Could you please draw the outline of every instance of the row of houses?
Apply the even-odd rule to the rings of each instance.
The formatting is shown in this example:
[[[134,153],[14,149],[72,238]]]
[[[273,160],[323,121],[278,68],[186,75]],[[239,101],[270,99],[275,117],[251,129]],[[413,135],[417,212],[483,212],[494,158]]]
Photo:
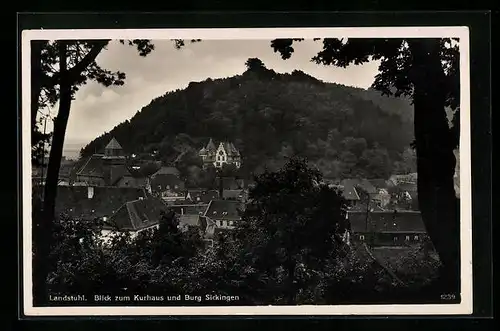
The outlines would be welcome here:
[[[393,180],[375,179],[358,179],[347,179],[339,180],[325,179],[325,183],[332,187],[339,189],[342,193],[342,196],[348,201],[350,208],[355,210],[366,209],[368,203],[374,210],[382,211],[391,209],[406,210],[418,210],[418,204],[417,183],[409,181],[405,182]],[[364,192],[367,196],[363,196]]]
[[[100,219],[104,221],[103,238],[109,238],[111,234],[117,231],[128,231],[133,237],[144,230],[158,227],[162,211],[172,210],[177,214],[181,230],[197,229],[205,240],[212,242],[221,233],[233,230],[241,220],[241,214],[245,207],[245,203],[238,200],[224,200],[214,195],[200,203],[195,203],[191,200],[176,204],[170,204],[150,194],[145,189],[130,188],[67,186],[60,186],[56,206],[56,211],[77,219]],[[394,245],[398,246],[415,244],[427,240],[426,231],[419,211],[367,211],[349,210],[347,214],[348,223],[350,227],[348,234],[349,241],[367,242],[376,246]],[[35,197],[41,195],[42,185],[34,188]]]

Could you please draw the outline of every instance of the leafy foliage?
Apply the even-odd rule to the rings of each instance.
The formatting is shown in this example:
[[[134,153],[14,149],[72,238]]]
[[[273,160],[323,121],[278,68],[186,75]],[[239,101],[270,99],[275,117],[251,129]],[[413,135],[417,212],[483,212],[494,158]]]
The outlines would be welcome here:
[[[410,48],[411,39],[384,38],[326,38],[322,40],[323,48],[318,54],[311,59],[315,63],[325,65],[332,65],[345,68],[351,64],[358,65],[374,60],[380,60],[379,72],[376,76],[372,87],[386,95],[413,97],[413,81],[421,69],[412,66],[412,56]],[[439,42],[439,55],[444,73],[444,78],[441,85],[445,99],[445,104],[453,113],[453,126],[452,133],[455,138],[455,146],[458,146],[459,126],[460,84],[459,38],[441,38]],[[282,59],[289,59],[294,51],[292,44],[302,39],[276,39],[271,42],[271,47],[281,55]]]
[[[268,68],[257,58],[247,60],[248,70],[239,76],[190,84],[186,89],[169,92],[153,101],[136,114],[133,118],[118,125],[112,131],[97,138],[82,149],[81,156],[87,156],[102,149],[112,134],[131,152],[137,153],[158,150],[158,157],[164,164],[177,163],[188,172],[200,172],[198,151],[210,138],[233,141],[242,154],[243,160],[242,174],[247,175],[264,169],[277,170],[293,155],[306,157],[329,177],[363,176],[368,177],[385,177],[402,167],[402,155],[412,139],[411,107],[408,101],[381,96],[379,92],[360,89],[322,82],[300,71],[289,74],[278,74]],[[362,157],[364,149],[370,154]]]
[[[229,304],[330,304],[358,296],[362,298],[371,293],[377,293],[391,286],[379,273],[362,252],[349,247],[340,238],[345,230],[345,202],[338,192],[321,184],[321,173],[308,166],[305,159],[291,158],[280,171],[273,172],[267,171],[256,178],[256,185],[251,192],[249,205],[242,212],[242,220],[233,231],[220,232],[214,239],[215,245],[207,249],[198,231],[181,232],[178,219],[173,212],[164,213],[157,229],[146,230],[135,236],[125,233],[111,235],[106,242],[99,236],[104,224],[97,220],[73,220],[61,215],[54,230],[48,282],[51,294],[64,293],[92,294],[101,292],[122,294],[147,292],[157,295],[176,295],[183,292],[198,295],[213,294],[238,296],[241,300]]]

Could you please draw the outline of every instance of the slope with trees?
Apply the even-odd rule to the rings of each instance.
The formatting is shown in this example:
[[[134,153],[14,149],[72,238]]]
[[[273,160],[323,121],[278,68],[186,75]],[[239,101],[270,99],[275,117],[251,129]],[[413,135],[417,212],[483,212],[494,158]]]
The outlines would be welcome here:
[[[247,72],[231,78],[193,82],[186,89],[167,93],[153,100],[132,118],[118,125],[112,130],[95,139],[82,149],[81,156],[85,157],[103,148],[112,135],[130,152],[150,152],[157,149],[160,159],[165,163],[181,162],[181,167],[189,168],[188,162],[196,166],[197,152],[210,137],[219,140],[232,140],[243,155],[243,173],[262,172],[266,167],[275,170],[285,163],[288,157],[295,155],[308,157],[327,177],[345,177],[360,176],[370,178],[386,178],[394,172],[410,170],[412,164],[405,164],[404,154],[412,139],[412,128],[411,121],[406,114],[411,112],[410,104],[369,91],[320,81],[300,71],[295,71],[290,74],[279,74],[267,68],[259,59],[254,58],[247,61]]]

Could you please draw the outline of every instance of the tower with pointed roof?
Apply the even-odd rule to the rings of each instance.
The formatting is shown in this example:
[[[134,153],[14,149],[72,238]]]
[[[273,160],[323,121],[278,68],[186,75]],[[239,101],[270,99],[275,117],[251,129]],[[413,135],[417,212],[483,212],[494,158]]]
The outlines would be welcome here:
[[[119,159],[123,159],[125,158],[124,153],[122,147],[114,137],[110,140],[110,141],[106,146],[104,150],[104,158],[115,159],[115,158]]]
[[[204,166],[208,166],[210,164],[217,168],[222,168],[224,164],[234,164],[237,168],[241,168],[241,156],[238,150],[232,142],[220,142],[216,145],[211,137],[208,144],[199,151],[199,154],[202,159]]]
[[[122,177],[129,173],[125,166],[126,160],[125,155],[122,147],[117,140],[113,137],[104,149],[103,164],[104,182],[105,180],[106,185],[113,185]]]

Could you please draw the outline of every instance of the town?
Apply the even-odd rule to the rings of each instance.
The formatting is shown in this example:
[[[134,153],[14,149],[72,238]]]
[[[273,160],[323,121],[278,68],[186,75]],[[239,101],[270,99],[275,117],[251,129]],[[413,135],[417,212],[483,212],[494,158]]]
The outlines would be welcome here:
[[[113,137],[101,153],[97,153],[78,163],[64,159],[61,165],[56,207],[56,211],[78,219],[102,219],[105,225],[102,231],[103,240],[111,238],[114,233],[127,232],[134,236],[147,229],[158,228],[161,213],[169,209],[176,213],[181,231],[196,229],[210,247],[219,233],[232,230],[241,219],[241,213],[249,199],[249,192],[254,184],[252,180],[223,175],[218,175],[216,185],[213,189],[199,188],[187,188],[176,166],[159,164],[148,176],[135,170],[141,167],[138,162],[132,167],[129,161],[137,155],[126,155],[118,141]],[[417,173],[393,175],[386,179],[346,178],[342,179],[324,178],[324,184],[338,189],[348,204],[347,217],[351,228],[344,238],[350,241],[366,241],[375,246],[407,246],[427,241],[426,231],[418,209]],[[210,138],[206,145],[200,148],[199,155],[205,168],[212,166],[220,171],[226,164],[241,168],[243,157],[232,142],[215,142]],[[44,167],[33,167],[33,186],[34,198],[43,199]]]

